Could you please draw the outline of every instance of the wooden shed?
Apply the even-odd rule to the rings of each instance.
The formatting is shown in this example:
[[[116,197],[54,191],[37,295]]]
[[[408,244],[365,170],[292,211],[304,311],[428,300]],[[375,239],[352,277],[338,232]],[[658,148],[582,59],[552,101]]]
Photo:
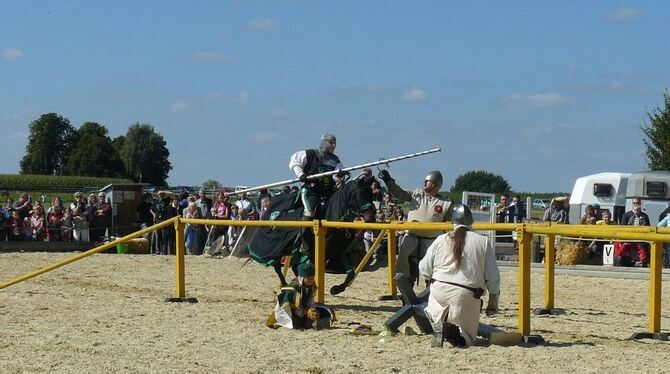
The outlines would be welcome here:
[[[112,207],[112,226],[110,235],[119,236],[125,236],[139,229],[137,207],[142,200],[142,184],[109,184],[101,189],[106,195]]]

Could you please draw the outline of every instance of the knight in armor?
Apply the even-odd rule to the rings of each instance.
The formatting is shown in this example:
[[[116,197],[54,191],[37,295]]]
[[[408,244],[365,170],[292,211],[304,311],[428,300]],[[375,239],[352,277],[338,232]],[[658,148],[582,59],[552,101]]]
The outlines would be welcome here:
[[[452,203],[438,194],[443,183],[443,178],[440,171],[431,171],[424,179],[423,187],[407,191],[398,186],[387,170],[383,170],[379,173],[379,177],[386,184],[387,190],[400,200],[409,202],[409,210],[406,221],[413,222],[444,222],[450,220],[452,208]],[[396,268],[396,273],[403,273],[415,282],[419,279],[418,263],[425,255],[427,249],[439,235],[445,231],[415,230],[409,230],[399,244]]]
[[[308,176],[331,171],[341,170],[343,166],[338,156],[334,154],[336,146],[336,138],[333,134],[326,133],[321,136],[319,148],[299,151],[292,155],[289,164],[290,170],[300,179],[302,186],[299,191],[300,197],[304,207],[303,220],[312,220],[320,217],[321,212],[320,209],[321,203],[326,200],[334,193],[338,179],[343,177],[345,172],[340,172],[335,175],[322,177],[317,179],[308,179]],[[307,253],[307,248],[311,248],[313,243],[313,237],[310,230],[303,230],[303,253]]]
[[[314,278],[315,274],[315,267],[310,263],[303,263],[298,266],[298,278],[282,288],[276,298],[275,309],[268,317],[266,321],[266,326],[273,328],[281,326],[292,329],[325,329],[330,328],[335,320],[335,313],[332,308],[326,306],[315,302],[316,287]]]

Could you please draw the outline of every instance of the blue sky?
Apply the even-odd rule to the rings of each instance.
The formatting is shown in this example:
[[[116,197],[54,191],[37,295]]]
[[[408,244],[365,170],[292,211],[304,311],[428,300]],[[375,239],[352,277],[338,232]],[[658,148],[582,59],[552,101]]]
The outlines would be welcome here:
[[[670,2],[661,1],[464,2],[448,1],[204,1],[186,2],[164,1],[66,2],[0,1],[0,127],[6,138],[0,151],[0,173],[16,173],[25,150],[29,123],[44,113],[57,112],[77,127],[87,120],[105,124],[112,137],[123,134],[132,122],[150,123],[166,138],[173,167],[169,180],[171,185],[195,185],[212,178],[226,185],[257,185],[292,178],[287,165],[291,153],[316,146],[323,131],[338,135],[337,153],[346,166],[441,147],[443,152],[393,164],[390,171],[404,188],[418,187],[428,170],[441,169],[448,190],[457,176],[471,170],[486,170],[504,176],[516,191],[569,191],[576,177],[604,171],[632,172],[647,169],[640,127],[647,112],[660,105],[669,80]]]

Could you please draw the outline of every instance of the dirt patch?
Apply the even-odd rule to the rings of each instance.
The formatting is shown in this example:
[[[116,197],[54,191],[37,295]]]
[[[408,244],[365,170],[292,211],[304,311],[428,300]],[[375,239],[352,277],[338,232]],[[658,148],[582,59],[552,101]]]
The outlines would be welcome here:
[[[139,372],[332,373],[383,372],[420,373],[456,370],[513,372],[524,371],[557,372],[660,372],[666,370],[670,343],[650,340],[628,341],[630,334],[648,330],[648,281],[556,276],[556,306],[567,310],[564,316],[531,316],[531,333],[542,335],[548,344],[538,347],[489,347],[477,346],[464,349],[430,349],[430,337],[399,335],[382,339],[377,335],[351,334],[351,328],[363,323],[380,332],[384,323],[400,305],[399,301],[378,301],[377,297],[387,292],[387,269],[361,274],[350,290],[336,297],[326,295],[326,303],[336,309],[339,321],[335,329],[327,331],[308,331],[272,330],[264,326],[265,317],[271,311],[277,282],[273,271],[253,263],[241,268],[243,261],[187,256],[186,261],[186,296],[198,298],[199,304],[165,303],[163,299],[175,296],[175,257],[162,256],[101,254],[77,262],[0,291],[0,373],[83,372]],[[72,254],[34,253],[0,254],[0,280],[4,281],[68,257]],[[511,331],[518,330],[517,272],[503,272],[501,313],[493,317],[482,316],[481,321]],[[543,276],[532,274],[532,307],[542,307]],[[665,332],[669,323],[670,299],[665,292],[662,299],[662,325]],[[327,289],[342,277],[327,274]]]

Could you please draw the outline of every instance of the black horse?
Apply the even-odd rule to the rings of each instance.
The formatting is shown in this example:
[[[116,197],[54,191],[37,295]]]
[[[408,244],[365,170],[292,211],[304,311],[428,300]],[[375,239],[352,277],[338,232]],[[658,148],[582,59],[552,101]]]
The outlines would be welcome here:
[[[273,266],[279,278],[282,285],[287,285],[286,280],[282,273],[281,257],[290,255],[294,274],[298,264],[306,261],[314,256],[314,244],[313,235],[310,229],[303,230],[299,228],[277,227],[259,227],[249,243],[250,258],[266,266]],[[362,175],[347,182],[327,200],[321,214],[317,213],[317,217],[331,221],[350,222],[359,217],[366,222],[374,222],[375,215],[371,187],[374,178],[367,178]],[[355,277],[355,267],[362,258],[356,244],[356,234],[358,230],[329,228],[326,235],[326,270],[330,272],[343,273],[347,274],[345,281],[341,284],[333,286],[330,290],[331,294],[337,294],[345,290]],[[302,221],[303,207],[298,192],[274,196],[266,220],[289,221]],[[309,254],[300,254],[300,247],[302,242],[301,231],[309,236],[307,242],[311,245]]]

